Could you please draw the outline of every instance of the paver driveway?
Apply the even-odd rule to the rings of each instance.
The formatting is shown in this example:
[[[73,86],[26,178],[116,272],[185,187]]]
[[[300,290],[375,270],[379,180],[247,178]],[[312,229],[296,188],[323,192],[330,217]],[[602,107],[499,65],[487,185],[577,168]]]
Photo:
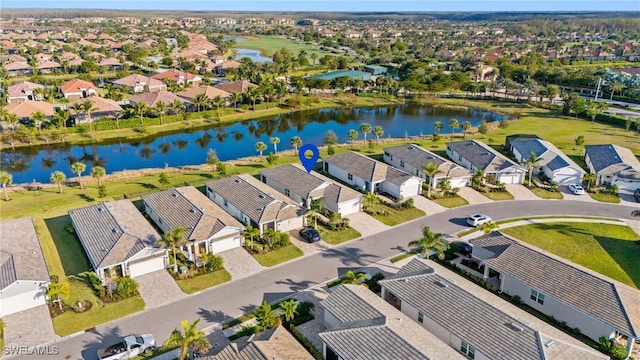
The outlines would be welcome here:
[[[423,211],[428,215],[432,215],[438,213],[448,210],[447,208],[427,199],[426,197],[419,195],[410,197],[413,199],[415,207]]]
[[[299,234],[299,230],[294,230],[289,232],[290,238],[292,243],[297,247],[302,250],[305,256],[309,255],[330,247],[331,245],[322,240],[314,243],[310,243],[303,239]]]
[[[597,202],[599,201],[595,200],[589,196],[586,192],[584,194],[578,195],[574,194],[569,190],[568,186],[563,185],[559,187],[562,193],[565,200],[573,200],[589,202]]]
[[[246,250],[241,247],[240,247],[222,252],[219,254],[224,260],[224,267],[231,275],[233,281],[259,272],[264,269]]]
[[[357,212],[346,216],[349,220],[349,225],[359,232],[361,233],[362,237],[364,237],[378,233],[390,228],[389,226],[382,223],[373,217],[363,212]]]
[[[140,276],[136,278],[139,284],[139,291],[145,303],[145,308],[147,309],[154,308],[172,301],[183,298],[187,296],[179,287],[167,270],[159,270]]]
[[[505,184],[507,191],[513,195],[515,200],[541,200],[541,198],[536,195],[523,185],[515,184]]]
[[[457,194],[469,202],[469,205],[481,204],[486,203],[490,203],[495,202],[488,198],[477,191],[470,187],[462,187]]]
[[[12,314],[4,316],[3,320],[6,326],[4,331],[5,347],[20,346],[25,346],[29,347],[47,343],[51,341],[58,340],[60,337],[55,333],[47,305],[43,305]]]

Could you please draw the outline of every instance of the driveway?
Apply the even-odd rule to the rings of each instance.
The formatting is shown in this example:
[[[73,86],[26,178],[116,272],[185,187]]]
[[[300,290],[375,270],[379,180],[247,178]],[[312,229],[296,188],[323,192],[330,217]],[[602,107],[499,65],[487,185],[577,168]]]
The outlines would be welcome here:
[[[621,204],[629,206],[636,206],[640,209],[640,204],[636,199],[633,194],[633,191],[629,190],[620,190],[618,194],[621,200]]]
[[[507,191],[513,195],[515,200],[541,200],[541,198],[536,195],[523,185],[517,184],[505,184]]]
[[[494,201],[488,198],[477,191],[470,187],[461,187],[458,193],[458,195],[468,201],[470,205],[480,204],[493,203]]]
[[[289,232],[290,237],[292,244],[293,244],[303,251],[304,255],[309,255],[330,247],[331,245],[322,240],[318,242],[312,243],[307,242],[307,241],[302,239],[300,235],[298,230],[294,230]]]
[[[359,232],[361,233],[362,237],[369,236],[386,230],[390,228],[389,226],[382,223],[373,217],[369,215],[364,212],[358,212],[346,216],[349,220],[349,225]]]
[[[448,208],[442,206],[430,200],[425,197],[420,195],[410,197],[414,200],[413,201],[415,207],[423,211],[428,215],[432,215],[438,213],[448,210]]]
[[[145,302],[145,308],[148,309],[154,308],[172,301],[183,298],[187,296],[179,287],[167,270],[160,270],[140,276],[136,278],[139,284],[139,291],[141,296]]]
[[[240,247],[222,252],[218,255],[223,256],[225,269],[231,274],[233,280],[237,280],[237,279],[252,275],[261,271],[265,268],[257,262],[244,248]]]
[[[4,321],[6,326],[4,332],[5,348],[15,346],[23,346],[30,347],[44,344],[61,338],[55,333],[47,305],[42,305],[36,307],[12,314],[4,316],[2,320]],[[53,348],[48,348],[50,353],[56,350]]]
[[[574,194],[569,190],[568,186],[563,185],[558,188],[560,188],[560,192],[562,193],[565,200],[573,200],[589,202],[597,202],[599,201],[595,200],[589,196],[586,192],[584,194],[578,195]]]

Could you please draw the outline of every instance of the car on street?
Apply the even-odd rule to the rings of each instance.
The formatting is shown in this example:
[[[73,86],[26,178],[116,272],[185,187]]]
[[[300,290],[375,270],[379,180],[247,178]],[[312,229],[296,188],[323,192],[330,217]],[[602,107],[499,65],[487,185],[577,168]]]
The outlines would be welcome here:
[[[483,225],[484,223],[491,222],[492,220],[489,216],[481,214],[473,214],[475,215],[468,216],[466,220],[467,224],[468,224],[475,227]]]
[[[584,188],[579,184],[571,184],[569,185],[569,189],[573,194],[577,195],[581,195],[585,193]]]
[[[634,196],[636,200],[636,201],[640,202],[640,188],[634,191]]]
[[[299,235],[305,240],[310,243],[317,242],[321,240],[320,234],[319,234],[315,229],[306,227],[299,231]]]
[[[469,256],[471,255],[473,250],[473,246],[470,244],[466,242],[460,241],[456,241],[452,243],[452,245],[458,247],[460,253]]]

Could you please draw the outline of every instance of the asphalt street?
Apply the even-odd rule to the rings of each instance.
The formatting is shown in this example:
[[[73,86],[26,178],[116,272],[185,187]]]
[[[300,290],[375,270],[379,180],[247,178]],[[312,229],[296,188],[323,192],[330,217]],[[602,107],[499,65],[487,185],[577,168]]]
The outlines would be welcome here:
[[[414,220],[369,237],[353,241],[264,271],[255,275],[224,284],[179,301],[132,315],[87,331],[82,334],[64,339],[52,345],[59,347],[60,353],[53,356],[34,355],[18,357],[22,359],[78,359],[93,360],[97,358],[96,351],[105,342],[111,342],[118,337],[134,333],[153,333],[159,344],[163,342],[174,328],[179,327],[180,321],[201,318],[201,327],[206,327],[229,320],[250,311],[264,299],[271,302],[340,276],[348,270],[356,269],[395,255],[407,247],[408,242],[419,237],[421,225],[426,225],[436,232],[450,234],[467,228],[464,221],[466,216],[473,213],[487,214],[495,220],[538,215],[572,215],[599,216],[615,218],[631,218],[632,207],[602,203],[589,203],[565,200],[534,200],[530,201],[508,201],[462,207]],[[25,324],[25,326],[37,326],[37,324]]]

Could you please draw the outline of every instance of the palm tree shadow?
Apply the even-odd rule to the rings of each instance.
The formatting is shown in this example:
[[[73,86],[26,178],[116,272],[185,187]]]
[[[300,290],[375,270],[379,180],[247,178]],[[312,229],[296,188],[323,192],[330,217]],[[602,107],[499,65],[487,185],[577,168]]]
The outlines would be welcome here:
[[[117,325],[116,327],[104,330],[98,330],[94,328],[88,329],[84,332],[95,335],[95,338],[85,341],[83,345],[83,349],[81,352],[83,359],[91,359],[95,358],[98,349],[117,343],[124,336],[129,334],[123,334],[120,328]],[[60,354],[61,358],[68,358],[66,355]]]
[[[317,285],[317,283],[312,281],[295,281],[290,278],[288,278],[284,280],[279,280],[275,282],[276,284],[287,285],[288,285],[290,290],[296,292],[300,291],[305,290],[315,285]]]
[[[362,249],[357,248],[353,247],[349,247],[345,248],[336,248],[328,249],[322,252],[322,256],[328,258],[339,258],[344,265],[354,265],[362,267],[378,261],[382,260],[382,258],[376,255],[363,253]]]
[[[204,319],[208,323],[218,323],[222,324],[233,320],[233,318],[220,310],[212,310],[201,308],[198,311],[199,317]]]

